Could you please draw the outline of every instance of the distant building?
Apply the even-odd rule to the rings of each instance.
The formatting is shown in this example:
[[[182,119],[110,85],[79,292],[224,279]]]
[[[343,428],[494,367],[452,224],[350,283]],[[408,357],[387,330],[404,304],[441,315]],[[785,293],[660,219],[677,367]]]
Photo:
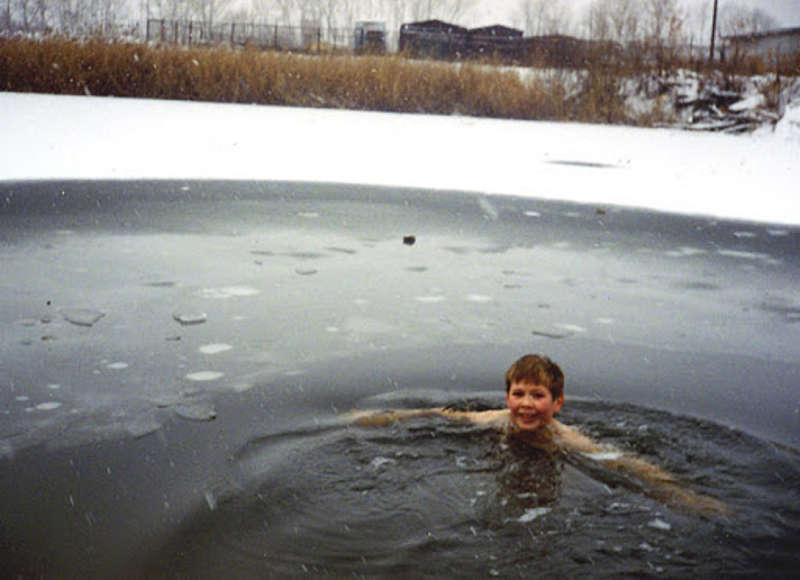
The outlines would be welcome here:
[[[355,23],[353,48],[356,53],[375,53],[382,54],[386,52],[386,26],[385,22],[371,21],[360,21]]]
[[[398,51],[417,56],[426,56],[434,58],[458,58],[467,52],[468,29],[438,20],[429,20],[404,24],[400,28]]]
[[[753,56],[767,59],[788,56],[800,56],[800,28],[788,28],[756,33],[729,36],[725,38],[726,44],[726,51],[729,55],[746,56]]]
[[[521,30],[501,25],[493,25],[471,29],[468,33],[469,55],[476,57],[488,57],[519,58],[521,46],[520,42],[523,37],[523,31]]]

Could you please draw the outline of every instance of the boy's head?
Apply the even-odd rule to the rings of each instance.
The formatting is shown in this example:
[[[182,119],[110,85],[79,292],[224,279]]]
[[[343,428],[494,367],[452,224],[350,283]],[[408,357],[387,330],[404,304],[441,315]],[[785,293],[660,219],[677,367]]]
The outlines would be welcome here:
[[[549,390],[554,400],[562,396],[564,388],[564,376],[559,366],[547,357],[542,355],[528,354],[513,363],[505,374],[506,391],[508,395],[512,383],[527,383],[544,386]]]

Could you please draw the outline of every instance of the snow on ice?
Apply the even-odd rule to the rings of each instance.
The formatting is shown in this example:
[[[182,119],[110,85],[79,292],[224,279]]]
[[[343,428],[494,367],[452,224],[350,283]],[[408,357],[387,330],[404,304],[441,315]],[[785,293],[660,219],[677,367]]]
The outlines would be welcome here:
[[[797,184],[800,180],[800,101],[793,100],[776,126],[741,135],[567,123],[516,121],[449,116],[417,115],[171,101],[0,93],[0,127],[7,138],[0,143],[0,180],[67,179],[238,179],[306,181],[419,187],[434,190],[456,190],[566,200],[599,205],[610,204],[769,223],[800,224]],[[242,296],[225,290],[206,297]],[[489,201],[483,204],[489,218],[494,207]]]

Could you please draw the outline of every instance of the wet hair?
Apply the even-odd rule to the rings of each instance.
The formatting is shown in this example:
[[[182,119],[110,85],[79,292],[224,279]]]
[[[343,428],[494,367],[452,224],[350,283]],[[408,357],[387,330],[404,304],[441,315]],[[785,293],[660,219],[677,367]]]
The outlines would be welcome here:
[[[511,384],[517,382],[541,385],[547,388],[555,400],[563,395],[564,385],[564,376],[560,367],[546,356],[535,354],[528,354],[515,361],[505,374],[506,393],[509,392]]]

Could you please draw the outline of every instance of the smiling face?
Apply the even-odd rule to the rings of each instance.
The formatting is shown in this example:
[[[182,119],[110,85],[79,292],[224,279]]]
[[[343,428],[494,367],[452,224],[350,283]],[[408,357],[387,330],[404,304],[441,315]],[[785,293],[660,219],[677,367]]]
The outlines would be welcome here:
[[[534,431],[550,423],[554,416],[561,408],[564,401],[563,394],[554,399],[549,389],[545,386],[528,382],[513,382],[508,389],[507,398],[507,406],[510,412],[510,420],[515,427],[522,431]]]

